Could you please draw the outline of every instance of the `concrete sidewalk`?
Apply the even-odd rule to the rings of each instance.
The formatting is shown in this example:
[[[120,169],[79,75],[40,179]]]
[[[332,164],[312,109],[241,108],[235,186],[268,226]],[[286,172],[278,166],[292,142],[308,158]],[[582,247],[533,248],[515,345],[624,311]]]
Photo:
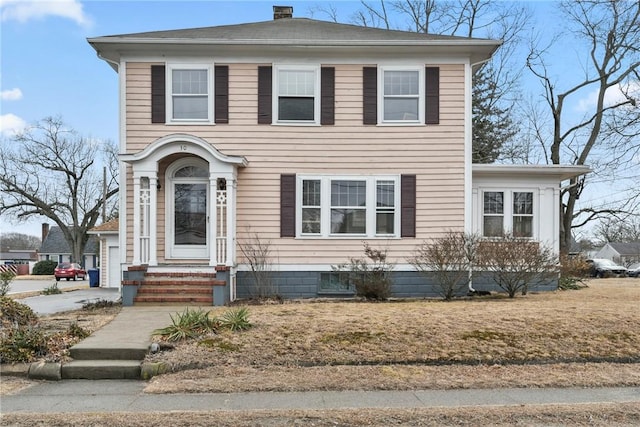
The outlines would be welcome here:
[[[173,394],[144,394],[145,382],[120,380],[89,381],[83,380],[65,380],[67,381],[42,383],[24,390],[18,394],[3,397],[0,410],[4,414],[19,412],[39,413],[96,412],[205,411],[224,410],[230,411],[316,409],[321,410],[359,408],[418,408],[484,406],[605,403],[640,402],[640,387],[580,389],[575,388],[513,389],[392,391],[292,392],[237,393]]]

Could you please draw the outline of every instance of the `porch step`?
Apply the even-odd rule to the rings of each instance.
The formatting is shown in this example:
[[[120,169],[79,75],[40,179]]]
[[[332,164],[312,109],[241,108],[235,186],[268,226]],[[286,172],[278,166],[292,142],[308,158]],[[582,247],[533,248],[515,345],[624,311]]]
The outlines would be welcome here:
[[[169,295],[150,295],[136,296],[134,300],[135,305],[150,304],[162,304],[183,305],[187,304],[208,305],[213,305],[213,296],[205,296],[190,294],[179,295],[171,294]]]
[[[215,286],[224,286],[226,282],[216,279],[215,272],[202,272],[196,271],[192,272],[180,271],[146,271],[144,278],[141,282],[134,300],[134,305],[161,305],[189,305],[193,304],[202,305],[213,305],[213,290]]]

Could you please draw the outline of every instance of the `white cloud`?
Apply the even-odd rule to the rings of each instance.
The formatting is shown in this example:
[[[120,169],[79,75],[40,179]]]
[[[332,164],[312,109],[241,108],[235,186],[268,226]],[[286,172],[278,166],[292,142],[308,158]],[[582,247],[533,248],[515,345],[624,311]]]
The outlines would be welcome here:
[[[91,24],[91,19],[83,12],[83,6],[79,0],[0,0],[1,20],[4,21],[14,20],[18,22],[23,23],[33,19],[43,19],[50,16],[55,16],[70,19],[83,27]]]
[[[635,81],[623,86],[619,84],[611,87],[605,92],[604,103],[605,106],[610,106],[626,100],[624,93],[629,93],[636,99],[640,97],[640,82]],[[598,95],[598,91],[594,90],[586,96],[578,101],[575,109],[580,112],[587,112],[593,109],[597,105]]]
[[[0,135],[5,136],[12,136],[20,132],[25,129],[27,125],[26,121],[19,117],[13,114],[9,113],[9,114],[0,115]]]
[[[21,90],[18,88],[8,90],[4,90],[0,92],[0,99],[4,101],[14,101],[22,99],[23,95]]]

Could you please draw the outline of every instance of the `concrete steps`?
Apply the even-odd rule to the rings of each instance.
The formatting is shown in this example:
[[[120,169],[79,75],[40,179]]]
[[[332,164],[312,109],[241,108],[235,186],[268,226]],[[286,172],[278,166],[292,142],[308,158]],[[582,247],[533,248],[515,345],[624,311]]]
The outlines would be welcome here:
[[[61,375],[62,379],[87,379],[91,380],[112,379],[140,379],[141,367],[141,360],[101,360],[76,360],[63,364],[61,368]]]
[[[153,331],[171,324],[171,314],[184,310],[167,307],[123,307],[122,311],[108,324],[70,349],[70,354],[72,361],[63,363],[60,369],[60,375],[62,379],[140,379],[144,374],[143,362],[149,350]]]

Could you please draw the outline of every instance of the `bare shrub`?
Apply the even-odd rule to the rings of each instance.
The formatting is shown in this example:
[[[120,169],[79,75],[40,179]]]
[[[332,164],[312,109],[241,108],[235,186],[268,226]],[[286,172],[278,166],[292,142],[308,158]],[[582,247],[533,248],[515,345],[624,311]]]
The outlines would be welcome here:
[[[560,278],[559,287],[564,290],[571,289],[580,289],[587,286],[583,280],[589,276],[590,266],[582,256],[575,256],[561,255],[560,260]]]
[[[435,238],[428,242],[426,241],[416,248],[413,257],[408,260],[415,268],[426,276],[434,278],[440,294],[445,300],[450,300],[455,296],[463,292],[470,282],[475,261],[479,238],[477,235],[460,232],[449,231],[443,237]]]
[[[507,233],[500,237],[490,241],[481,242],[479,248],[479,263],[491,276],[494,282],[512,298],[520,291],[525,296],[530,286],[544,283],[559,277],[559,265],[557,257],[551,249],[537,242]]]
[[[274,264],[270,240],[264,240],[257,234],[248,229],[246,233],[249,238],[238,241],[238,245],[246,263],[249,265],[251,275],[253,282],[251,296],[255,298],[268,298],[276,296],[275,287],[273,280],[273,264]]]
[[[349,282],[355,286],[356,296],[364,297],[368,300],[387,300],[391,294],[392,279],[391,274],[394,268],[394,264],[388,262],[388,249],[381,250],[370,247],[368,243],[363,242],[365,258],[351,258],[348,264],[342,264],[332,267],[334,271],[342,272],[346,272]]]

